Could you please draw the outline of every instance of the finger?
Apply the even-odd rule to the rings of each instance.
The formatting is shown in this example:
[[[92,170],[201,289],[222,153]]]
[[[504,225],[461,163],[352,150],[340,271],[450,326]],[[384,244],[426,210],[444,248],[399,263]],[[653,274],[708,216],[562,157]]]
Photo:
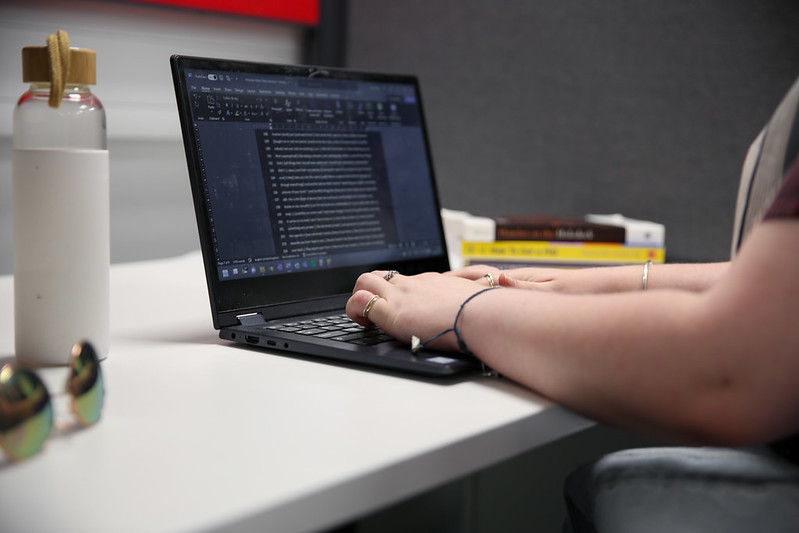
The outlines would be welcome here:
[[[514,287],[518,286],[518,281],[509,275],[503,272],[504,273],[500,273],[498,281],[499,285],[503,287]]]
[[[368,313],[369,317],[364,317],[364,311],[367,307],[375,294],[365,290],[358,290],[350,298],[346,305],[346,313],[352,320],[359,324],[364,326],[371,325],[374,318],[374,313],[375,309],[383,298],[380,298],[373,303]]]
[[[373,271],[372,274],[381,277],[387,281],[391,281],[395,277],[400,275],[397,270],[392,269],[387,271],[383,270]]]
[[[535,281],[529,281],[516,278],[503,272],[499,277],[499,286],[503,287],[534,290],[549,290],[549,284]]]
[[[493,272],[497,269],[481,265],[473,265],[448,272],[447,275],[452,275],[475,281],[479,281],[488,272]]]
[[[382,324],[381,320],[382,312],[385,308],[386,304],[386,300],[378,295],[373,295],[367,303],[361,313],[361,317],[371,324],[378,325]]]
[[[482,278],[481,283],[486,285],[492,288],[500,286],[499,279],[502,273],[494,273],[491,272],[484,274],[483,279]]]
[[[367,273],[361,274],[356,281],[353,292],[360,290],[366,290],[373,294],[377,294],[384,295],[385,291],[391,291],[392,285],[385,278],[388,272],[389,271],[374,271]]]

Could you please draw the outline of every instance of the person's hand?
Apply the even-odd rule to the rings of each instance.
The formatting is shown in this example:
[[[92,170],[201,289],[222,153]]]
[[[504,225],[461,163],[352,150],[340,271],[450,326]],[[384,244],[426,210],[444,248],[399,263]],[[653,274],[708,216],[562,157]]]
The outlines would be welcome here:
[[[482,265],[473,265],[450,272],[446,274],[476,281],[480,281],[484,284],[492,284],[498,286],[547,291],[557,291],[562,289],[563,278],[569,276],[569,271],[558,268],[523,268],[504,270]]]
[[[375,324],[387,333],[401,341],[409,343],[414,335],[424,342],[452,327],[459,309],[465,300],[480,290],[489,287],[486,279],[471,280],[464,277],[431,273],[414,276],[390,275],[385,270],[362,274],[358,279],[346,307],[347,315],[361,325]],[[450,332],[429,345],[435,349],[454,350],[458,348],[455,335]]]

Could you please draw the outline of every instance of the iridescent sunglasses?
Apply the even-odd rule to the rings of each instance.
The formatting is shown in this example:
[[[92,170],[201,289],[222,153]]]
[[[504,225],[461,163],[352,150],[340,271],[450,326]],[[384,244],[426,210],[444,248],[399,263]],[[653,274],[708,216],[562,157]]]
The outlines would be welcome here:
[[[8,459],[15,461],[29,457],[40,451],[52,430],[54,421],[53,406],[50,395],[41,379],[33,372],[9,362],[0,369],[0,447]],[[70,372],[66,385],[66,392],[70,397],[70,408],[78,424],[85,427],[93,424],[99,420],[104,397],[104,388],[99,361],[96,352],[91,344],[86,341],[73,345],[69,363]]]

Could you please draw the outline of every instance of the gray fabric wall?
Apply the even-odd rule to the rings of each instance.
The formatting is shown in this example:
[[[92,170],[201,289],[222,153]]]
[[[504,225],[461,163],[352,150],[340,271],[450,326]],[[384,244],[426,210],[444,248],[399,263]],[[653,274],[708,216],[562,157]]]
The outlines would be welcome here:
[[[420,76],[443,207],[483,214],[617,212],[666,224],[669,261],[722,260],[728,258],[737,185],[745,152],[799,72],[799,3],[794,0],[713,0],[661,2],[642,0],[607,0],[599,3],[573,0],[502,1],[482,0],[406,0],[400,1],[348,0],[346,63],[349,68],[415,73]]]

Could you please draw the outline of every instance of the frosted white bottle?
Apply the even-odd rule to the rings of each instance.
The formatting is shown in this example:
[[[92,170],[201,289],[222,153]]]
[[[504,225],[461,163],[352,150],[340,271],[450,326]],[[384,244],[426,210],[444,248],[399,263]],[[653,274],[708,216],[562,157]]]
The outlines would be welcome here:
[[[110,255],[109,217],[109,167],[104,109],[88,87],[95,82],[95,54],[92,50],[69,48],[70,59],[59,107],[48,106],[51,86],[51,74],[46,47],[27,47],[22,50],[23,81],[30,83],[29,90],[21,96],[14,110],[12,174],[13,188],[15,351],[18,360],[35,365],[66,365],[72,344],[81,340],[91,341],[101,358],[107,357],[109,346],[109,277]]]

